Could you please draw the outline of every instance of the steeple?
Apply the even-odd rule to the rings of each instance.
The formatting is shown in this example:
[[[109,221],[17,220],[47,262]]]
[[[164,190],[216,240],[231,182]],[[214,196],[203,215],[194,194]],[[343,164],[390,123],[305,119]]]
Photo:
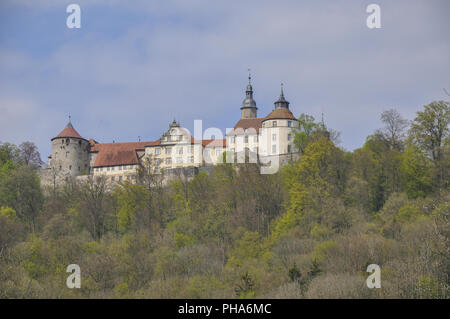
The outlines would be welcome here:
[[[281,108],[284,108],[289,109],[289,102],[285,99],[283,89],[283,83],[281,83],[281,90],[280,95],[277,101],[275,103],[274,101],[275,109]]]
[[[67,125],[65,126],[68,127],[73,128],[73,126],[71,122],[71,116],[69,113],[68,119],[69,117],[69,121]]]
[[[246,88],[246,96],[242,103],[241,110],[241,118],[256,118],[257,112],[257,108],[255,100],[253,98],[253,89],[251,83],[251,76],[250,69],[248,69],[249,73],[248,80],[248,84]]]

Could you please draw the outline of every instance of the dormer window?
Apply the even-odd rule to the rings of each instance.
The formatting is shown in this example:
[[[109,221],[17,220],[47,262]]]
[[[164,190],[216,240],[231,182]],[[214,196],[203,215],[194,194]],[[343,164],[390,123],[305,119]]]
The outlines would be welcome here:
[[[288,121],[288,127],[292,127],[292,121]]]
[[[273,127],[277,127],[277,121],[272,121],[272,125]]]

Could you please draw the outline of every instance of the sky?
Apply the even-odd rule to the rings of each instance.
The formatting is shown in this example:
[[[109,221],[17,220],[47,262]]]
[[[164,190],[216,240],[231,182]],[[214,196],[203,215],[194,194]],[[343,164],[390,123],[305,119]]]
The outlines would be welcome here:
[[[194,120],[203,119],[203,127],[232,128],[240,117],[240,107],[245,95],[249,67],[252,74],[252,83],[259,116],[266,116],[273,108],[283,81],[285,96],[295,117],[305,112],[320,120],[322,112],[327,126],[340,132],[341,147],[349,151],[361,147],[367,136],[382,126],[380,113],[393,107],[409,120],[425,105],[435,100],[449,100],[442,88],[450,89],[450,0],[347,1],[251,0],[246,1],[170,0],[159,1],[143,0],[130,1],[108,0],[0,0],[0,142],[19,143],[32,140],[38,147],[44,160],[51,152],[50,140],[66,126],[69,113],[75,128],[85,139],[93,138],[100,142],[122,142],[159,139],[174,118],[192,132]],[[81,29],[68,29],[66,7],[72,3],[79,4],[81,9]],[[381,29],[368,29],[366,7],[373,2],[381,7]]]

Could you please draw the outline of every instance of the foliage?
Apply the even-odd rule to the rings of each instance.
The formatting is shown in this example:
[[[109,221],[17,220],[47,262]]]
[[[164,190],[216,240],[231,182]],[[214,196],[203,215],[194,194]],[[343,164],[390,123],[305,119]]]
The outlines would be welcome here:
[[[41,191],[36,154],[24,155],[23,148],[6,143],[0,144],[0,298],[448,298],[448,255],[450,200],[448,185],[448,102],[432,102],[416,115],[407,136],[406,121],[394,110],[384,111],[381,117],[384,127],[370,135],[362,147],[351,152],[343,150],[334,144],[333,131],[307,114],[300,115],[300,127],[295,140],[302,157],[284,166],[274,175],[261,175],[258,164],[218,165],[209,173],[199,173],[191,179],[181,173],[167,185],[154,175],[150,163],[143,163],[136,183],[125,182],[112,185],[104,179],[88,175],[79,180],[69,180],[48,193]],[[367,266],[374,263],[380,265],[382,272],[382,289],[368,289],[365,284]],[[66,267],[73,263],[81,265],[81,289],[68,289]]]

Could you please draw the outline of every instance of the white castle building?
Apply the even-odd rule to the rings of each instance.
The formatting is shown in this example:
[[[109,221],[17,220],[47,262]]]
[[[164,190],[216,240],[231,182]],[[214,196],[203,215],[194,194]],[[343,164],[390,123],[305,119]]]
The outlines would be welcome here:
[[[262,163],[273,167],[277,170],[279,165],[283,165],[299,156],[294,144],[295,129],[298,125],[298,121],[289,108],[289,102],[285,99],[282,85],[280,96],[274,104],[274,109],[266,117],[258,117],[256,103],[253,97],[253,90],[250,76],[246,91],[246,95],[241,107],[241,117],[232,130],[227,133],[225,139],[194,139],[187,130],[181,127],[175,120],[169,125],[169,129],[158,139],[153,141],[117,143],[100,143],[93,139],[83,138],[75,129],[70,120],[66,127],[55,137],[51,139],[52,145],[52,152],[48,159],[48,167],[42,174],[48,176],[56,176],[75,177],[88,175],[95,176],[104,176],[112,182],[128,181],[135,181],[138,167],[142,166],[144,162],[151,163],[154,174],[159,174],[182,168],[199,168],[216,165],[220,165],[224,161],[241,163],[246,161]],[[225,151],[227,156],[222,156]]]

